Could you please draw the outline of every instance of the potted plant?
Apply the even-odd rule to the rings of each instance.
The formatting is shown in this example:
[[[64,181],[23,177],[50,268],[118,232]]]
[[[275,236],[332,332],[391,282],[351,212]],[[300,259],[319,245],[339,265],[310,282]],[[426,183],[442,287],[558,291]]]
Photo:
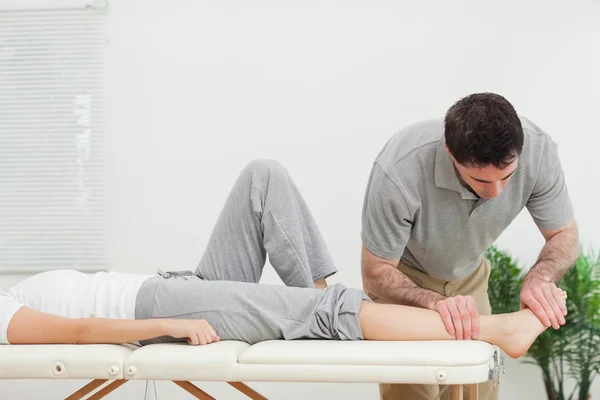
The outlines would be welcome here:
[[[591,252],[580,254],[573,268],[572,267],[558,285],[568,292],[567,313],[567,328],[564,332],[564,354],[561,354],[569,368],[567,376],[575,379],[576,383],[574,390],[567,399],[586,400],[591,396],[589,392],[592,383],[600,371],[600,258]],[[574,397],[576,390],[579,396]]]

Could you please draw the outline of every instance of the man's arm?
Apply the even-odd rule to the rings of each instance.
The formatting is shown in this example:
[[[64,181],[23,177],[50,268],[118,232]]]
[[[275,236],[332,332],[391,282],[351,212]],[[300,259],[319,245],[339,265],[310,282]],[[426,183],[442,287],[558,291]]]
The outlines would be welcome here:
[[[370,292],[390,303],[399,304],[430,309],[434,309],[436,303],[444,297],[433,291],[419,287],[408,277],[396,268],[399,260],[388,260],[377,256],[370,251],[367,247],[363,245],[362,250],[361,262],[362,278],[366,289]]]
[[[433,291],[418,286],[408,277],[396,268],[399,260],[389,260],[376,256],[363,244],[362,251],[362,260],[361,265],[363,282],[367,291],[391,303],[430,309],[438,312],[443,320],[448,333],[455,336],[457,340],[477,338],[479,334],[479,315],[473,296],[463,296],[445,297]]]
[[[361,258],[361,268],[363,283],[368,291],[390,303],[433,309],[435,302],[443,298],[436,293],[419,287],[410,279],[396,268],[400,257],[410,237],[414,215],[414,211],[400,186],[389,177],[379,164],[374,163],[366,190],[365,200],[363,206],[361,235],[363,242]]]
[[[572,204],[569,195],[564,172],[560,161],[557,144],[545,135],[538,135],[538,139],[543,139],[538,146],[541,157],[534,186],[526,205],[533,219],[546,241],[537,261],[525,277],[521,290],[520,299],[520,308],[530,308],[545,326],[557,329],[563,324],[566,313],[566,307],[558,292],[556,285],[576,259],[579,251],[579,238]]]
[[[379,164],[375,163],[372,170],[367,187],[363,207],[361,236],[363,243],[361,269],[364,286],[368,291],[390,303],[432,309],[440,314],[450,335],[454,335],[459,340],[477,337],[479,330],[479,318],[474,299],[470,296],[445,297],[435,292],[419,287],[409,278],[401,272],[396,267],[410,237],[415,210],[419,205],[417,201],[412,204],[406,197],[404,186],[393,181],[383,170]]]
[[[541,234],[545,237],[546,242],[535,264],[526,275],[538,277],[557,284],[568,270],[575,262],[579,254],[579,234],[576,222],[573,220],[561,228],[552,230],[540,229]]]
[[[549,230],[539,228],[546,241],[537,261],[527,274],[522,285],[520,297],[521,309],[526,307],[532,310],[545,325],[557,329],[565,323],[566,307],[564,303],[560,298],[556,284],[560,281],[569,268],[573,265],[579,254],[579,236],[576,222],[573,220],[566,225],[558,229]]]

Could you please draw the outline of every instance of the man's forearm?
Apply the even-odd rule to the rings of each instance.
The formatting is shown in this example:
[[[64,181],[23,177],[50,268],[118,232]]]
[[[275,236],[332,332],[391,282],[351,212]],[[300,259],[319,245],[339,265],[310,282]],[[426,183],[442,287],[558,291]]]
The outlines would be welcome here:
[[[443,296],[433,291],[419,287],[407,276],[393,266],[385,264],[381,264],[369,272],[366,278],[366,288],[372,293],[388,302],[395,304],[399,304],[418,307],[422,308],[433,309],[436,302],[444,298]]]
[[[547,241],[540,254],[537,261],[527,274],[527,277],[538,278],[553,282],[556,284],[561,280],[564,275],[577,259],[579,252],[579,240],[577,228],[573,227],[562,231],[554,235]]]

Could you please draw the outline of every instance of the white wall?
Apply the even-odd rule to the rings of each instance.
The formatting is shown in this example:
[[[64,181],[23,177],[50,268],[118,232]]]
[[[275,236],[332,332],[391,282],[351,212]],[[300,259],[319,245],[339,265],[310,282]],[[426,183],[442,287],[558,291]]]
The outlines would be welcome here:
[[[341,272],[332,279],[359,288],[360,214],[363,193],[372,160],[388,138],[404,125],[423,118],[441,116],[457,98],[475,91],[493,91],[505,95],[518,110],[550,132],[558,143],[580,225],[582,244],[600,249],[600,214],[596,210],[600,173],[597,152],[599,124],[595,116],[600,107],[600,2],[588,1],[419,2],[377,1],[252,1],[211,2],[192,0],[123,0],[110,2],[110,23],[107,146],[110,199],[111,263],[113,270],[148,273],[160,268],[183,269],[196,267],[220,208],[239,170],[254,158],[275,158],[287,166],[312,209]],[[308,395],[308,384],[256,384],[269,398],[378,398],[375,385],[315,385],[316,394]],[[522,214],[499,240],[498,245],[514,254],[525,267],[532,264],[543,243],[528,215]],[[545,398],[539,369],[510,361],[502,385],[501,399],[532,399]],[[54,399],[75,389],[78,382],[0,382],[1,398],[23,398],[47,392]],[[107,398],[122,399],[143,395],[143,385],[136,383],[124,387]],[[160,384],[160,398],[181,399],[190,397],[172,385]],[[236,398],[231,390],[220,385],[207,385],[217,397]],[[0,277],[0,289],[9,286],[20,276]],[[279,282],[274,273],[268,269],[264,282]],[[595,383],[593,397],[600,397],[600,382]]]

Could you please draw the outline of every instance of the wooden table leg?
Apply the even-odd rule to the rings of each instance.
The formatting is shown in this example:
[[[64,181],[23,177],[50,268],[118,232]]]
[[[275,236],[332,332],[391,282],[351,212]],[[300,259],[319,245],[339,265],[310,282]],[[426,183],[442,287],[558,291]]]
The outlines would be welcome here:
[[[111,383],[93,395],[88,398],[87,400],[97,400],[101,399],[113,391],[127,382],[127,380],[123,379],[119,379],[121,380],[116,380]]]
[[[470,400],[477,400],[479,399],[478,394],[478,384],[473,384],[469,385],[469,390]]]
[[[228,382],[229,384],[230,385],[236,389],[252,399],[253,400],[268,400],[268,399],[256,391],[245,384],[241,382]]]
[[[172,381],[176,384],[198,399],[203,400],[217,400],[190,382],[188,381]]]
[[[105,379],[95,379],[66,398],[65,400],[79,400],[109,380]]]
[[[452,400],[463,400],[463,385],[453,385],[452,388]]]

